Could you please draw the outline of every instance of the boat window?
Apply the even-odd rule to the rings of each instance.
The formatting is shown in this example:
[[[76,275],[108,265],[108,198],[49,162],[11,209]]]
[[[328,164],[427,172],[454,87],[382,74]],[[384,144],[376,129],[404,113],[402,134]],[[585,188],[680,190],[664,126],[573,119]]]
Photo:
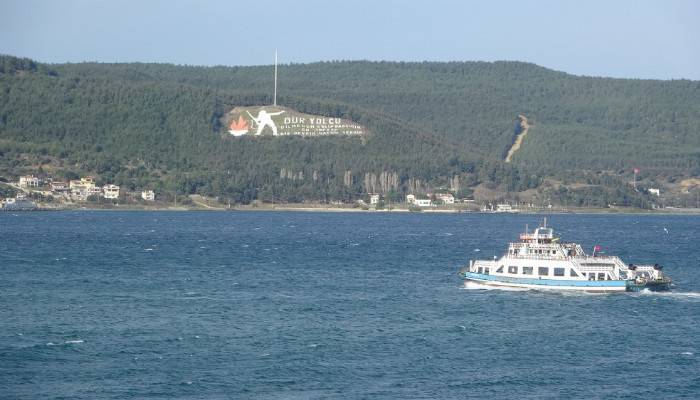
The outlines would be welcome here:
[[[595,279],[595,273],[591,273],[593,272],[589,273],[588,274],[588,280],[590,281],[594,281]]]
[[[598,280],[605,280],[605,275],[607,274],[603,273],[598,273]]]
[[[554,268],[554,276],[565,276],[565,268]]]
[[[508,269],[508,273],[513,274],[517,274],[517,271],[518,267],[516,266],[509,266]]]
[[[490,269],[489,267],[485,267],[484,270],[484,274],[489,275],[490,273]]]
[[[533,267],[527,267],[527,266],[522,268],[522,274],[527,275],[532,275],[533,273]]]
[[[479,274],[483,273],[483,267],[478,267],[478,273],[481,273]]]
[[[570,276],[573,277],[579,277],[578,273],[573,269],[570,269]]]
[[[549,275],[549,268],[547,267],[538,267],[538,274],[542,276],[545,276]]]
[[[496,271],[496,273],[502,273],[503,271],[504,266],[502,264]]]

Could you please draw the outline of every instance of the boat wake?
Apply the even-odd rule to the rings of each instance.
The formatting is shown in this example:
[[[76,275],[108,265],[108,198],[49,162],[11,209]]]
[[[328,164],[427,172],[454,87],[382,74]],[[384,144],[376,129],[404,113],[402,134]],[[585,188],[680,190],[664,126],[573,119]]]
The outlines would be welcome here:
[[[685,292],[665,291],[661,292],[657,291],[652,291],[648,289],[644,289],[636,294],[643,296],[650,296],[670,298],[683,299],[696,299],[700,300],[700,292]]]
[[[511,291],[527,291],[531,289],[525,288],[508,287],[502,286],[497,286],[482,284],[472,281],[467,281],[459,288],[465,290],[488,290]]]

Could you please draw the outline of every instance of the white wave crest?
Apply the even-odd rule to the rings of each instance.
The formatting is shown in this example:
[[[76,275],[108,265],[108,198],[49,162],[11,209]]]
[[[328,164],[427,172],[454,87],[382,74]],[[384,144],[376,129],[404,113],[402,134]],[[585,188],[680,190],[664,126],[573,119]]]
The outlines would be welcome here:
[[[670,291],[658,292],[652,291],[648,289],[644,289],[638,293],[639,295],[664,297],[682,299],[700,299],[700,292],[682,292]]]
[[[524,288],[497,286],[483,284],[471,281],[466,281],[460,289],[469,290],[489,290],[512,291],[527,291],[530,289]]]

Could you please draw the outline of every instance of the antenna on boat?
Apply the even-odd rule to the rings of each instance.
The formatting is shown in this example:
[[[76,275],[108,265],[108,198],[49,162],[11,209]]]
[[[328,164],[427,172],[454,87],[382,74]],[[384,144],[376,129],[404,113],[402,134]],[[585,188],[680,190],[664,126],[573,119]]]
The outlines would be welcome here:
[[[525,234],[528,234],[528,224],[526,224],[525,230]]]
[[[547,219],[548,218],[544,217],[543,227],[546,228],[547,226]]]

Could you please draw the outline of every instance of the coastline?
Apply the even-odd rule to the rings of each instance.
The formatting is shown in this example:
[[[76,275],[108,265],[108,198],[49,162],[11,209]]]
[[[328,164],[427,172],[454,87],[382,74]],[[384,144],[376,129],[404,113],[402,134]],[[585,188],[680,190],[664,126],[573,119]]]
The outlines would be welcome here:
[[[184,211],[210,212],[214,211],[245,212],[255,211],[264,212],[314,212],[337,213],[399,213],[432,214],[503,214],[517,215],[577,214],[628,215],[700,215],[700,208],[676,208],[648,210],[635,208],[577,208],[534,210],[524,210],[509,213],[501,212],[482,211],[464,207],[448,207],[424,209],[418,211],[410,210],[406,207],[395,207],[384,209],[364,209],[360,207],[353,207],[331,206],[320,204],[295,204],[273,205],[269,204],[257,205],[242,205],[230,207],[220,206],[207,206],[196,204],[185,206],[178,206],[162,204],[150,205],[132,204],[103,206],[92,204],[82,206],[58,207],[54,204],[50,206],[39,204],[39,208],[35,210],[29,210],[20,212],[41,211],[122,211],[151,212]],[[17,212],[8,210],[7,212]]]

